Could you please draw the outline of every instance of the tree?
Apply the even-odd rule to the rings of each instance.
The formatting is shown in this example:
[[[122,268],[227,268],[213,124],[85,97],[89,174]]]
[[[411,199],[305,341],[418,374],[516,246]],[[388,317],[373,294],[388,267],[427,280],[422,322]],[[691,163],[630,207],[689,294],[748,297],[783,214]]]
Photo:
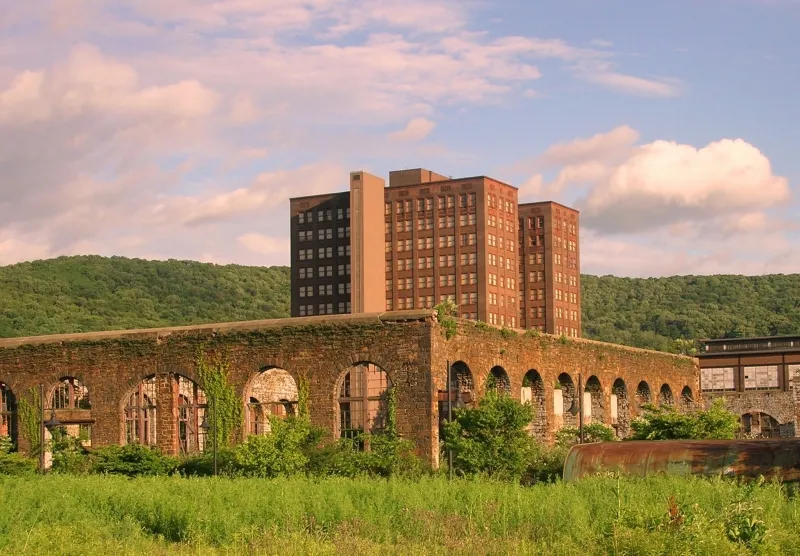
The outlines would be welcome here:
[[[689,413],[680,413],[672,406],[661,406],[657,407],[650,405],[644,406],[644,414],[631,422],[632,435],[628,436],[630,440],[660,440],[683,439],[734,439],[739,429],[739,424],[737,415],[725,409],[724,399],[720,398],[713,402],[707,410],[702,410]]]
[[[452,450],[455,471],[465,474],[480,474],[507,480],[518,480],[528,465],[534,444],[526,429],[533,418],[533,413],[530,405],[524,405],[510,397],[490,390],[480,401],[477,407],[456,409],[453,421],[444,424],[444,446]]]

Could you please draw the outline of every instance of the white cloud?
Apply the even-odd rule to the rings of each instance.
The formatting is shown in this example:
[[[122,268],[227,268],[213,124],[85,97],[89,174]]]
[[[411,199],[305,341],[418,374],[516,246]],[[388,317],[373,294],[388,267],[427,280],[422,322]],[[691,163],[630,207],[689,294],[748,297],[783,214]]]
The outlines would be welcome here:
[[[406,126],[401,130],[390,134],[389,138],[396,141],[418,141],[423,139],[428,136],[431,131],[435,128],[436,124],[432,121],[421,117],[411,119]]]

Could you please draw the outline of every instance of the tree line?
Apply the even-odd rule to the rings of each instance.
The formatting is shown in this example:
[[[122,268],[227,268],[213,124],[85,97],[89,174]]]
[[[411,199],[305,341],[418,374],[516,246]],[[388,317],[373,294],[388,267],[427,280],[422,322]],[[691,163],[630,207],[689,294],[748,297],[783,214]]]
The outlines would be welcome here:
[[[150,261],[120,257],[78,256],[22,263],[0,267],[0,337],[6,337],[181,325],[288,317],[290,313],[290,273],[288,267],[260,267],[211,264],[180,260]],[[683,276],[645,279],[582,275],[582,321],[584,337],[609,342],[673,352],[690,352],[694,341],[705,338],[800,334],[800,274],[746,277],[737,275]]]

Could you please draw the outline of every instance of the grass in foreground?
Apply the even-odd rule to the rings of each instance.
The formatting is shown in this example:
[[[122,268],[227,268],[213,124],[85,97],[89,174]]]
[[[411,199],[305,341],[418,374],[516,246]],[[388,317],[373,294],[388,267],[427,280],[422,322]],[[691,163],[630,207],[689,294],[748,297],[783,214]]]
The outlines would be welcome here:
[[[78,477],[53,475],[42,478],[0,478],[0,551],[5,554],[117,554],[449,554],[666,555],[800,554],[800,501],[791,491],[777,485],[745,486],[697,479],[659,478],[638,480],[609,477],[584,480],[576,484],[560,484],[529,487],[483,481],[454,481],[432,478],[416,482],[397,480],[287,480]]]

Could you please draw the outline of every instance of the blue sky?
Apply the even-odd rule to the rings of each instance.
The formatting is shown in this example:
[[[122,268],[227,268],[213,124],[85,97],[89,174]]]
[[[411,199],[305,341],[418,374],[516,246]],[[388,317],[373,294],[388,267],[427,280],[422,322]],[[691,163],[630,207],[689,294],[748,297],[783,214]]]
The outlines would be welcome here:
[[[576,206],[582,211],[582,270],[587,273],[644,276],[683,274],[800,272],[798,125],[800,70],[793,31],[800,25],[800,2],[793,0],[594,1],[296,0],[34,0],[5,8],[0,16],[0,236],[0,264],[78,253],[263,265],[288,264],[288,197],[345,188],[349,171],[361,168],[383,176],[393,169],[422,166],[452,176],[487,174],[518,186],[522,200],[551,199]]]

